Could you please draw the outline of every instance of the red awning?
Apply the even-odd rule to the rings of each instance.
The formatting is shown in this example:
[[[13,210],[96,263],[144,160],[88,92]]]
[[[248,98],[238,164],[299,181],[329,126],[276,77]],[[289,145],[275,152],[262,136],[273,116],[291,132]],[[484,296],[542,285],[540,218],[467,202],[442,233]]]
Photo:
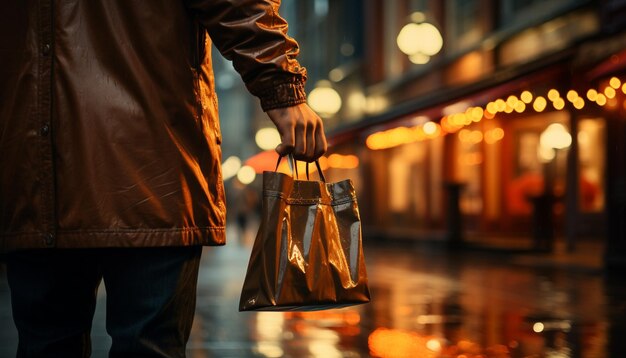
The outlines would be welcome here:
[[[243,164],[253,168],[257,174],[261,174],[265,171],[274,171],[279,157],[277,153],[273,150],[266,150],[268,151],[261,152],[247,159]],[[288,174],[291,174],[291,170],[286,159],[281,161],[277,171]],[[304,175],[306,172],[306,162],[302,162],[298,161],[297,163],[299,175]],[[316,165],[309,165],[309,172],[312,173],[317,170]]]
[[[261,174],[264,171],[274,171],[278,160],[278,154],[273,150],[268,150],[259,153],[251,157],[244,162],[244,165],[249,166],[253,168],[257,174]]]

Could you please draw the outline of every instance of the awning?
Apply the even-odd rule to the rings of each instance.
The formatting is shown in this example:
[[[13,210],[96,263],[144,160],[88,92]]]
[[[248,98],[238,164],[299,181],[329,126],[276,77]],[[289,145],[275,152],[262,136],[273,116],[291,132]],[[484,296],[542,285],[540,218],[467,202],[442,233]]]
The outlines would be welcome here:
[[[265,171],[274,171],[279,157],[275,150],[268,150],[259,153],[247,159],[243,164],[253,168],[257,174],[261,174]],[[280,163],[277,171],[291,175],[292,172],[288,165],[288,161],[285,157]],[[297,161],[298,172],[301,176],[305,175],[307,162]],[[309,172],[312,173],[317,170],[316,166],[313,164],[309,166]]]
[[[279,157],[275,150],[266,150],[255,155],[247,159],[244,163],[244,165],[249,166],[253,168],[257,174],[261,174],[264,171],[274,171]],[[286,163],[282,163],[280,164],[286,165]]]

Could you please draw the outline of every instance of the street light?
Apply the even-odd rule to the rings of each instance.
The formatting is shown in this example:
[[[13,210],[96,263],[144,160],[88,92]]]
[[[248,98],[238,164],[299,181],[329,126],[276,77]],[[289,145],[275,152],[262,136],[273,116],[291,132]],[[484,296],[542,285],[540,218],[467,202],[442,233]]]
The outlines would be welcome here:
[[[261,149],[266,150],[273,149],[277,147],[281,142],[280,133],[274,128],[269,127],[267,128],[262,128],[258,130],[255,136],[255,142]]]
[[[227,159],[226,159],[222,165],[222,174],[223,180],[227,180],[235,176],[240,169],[242,165],[241,161],[238,157],[234,156],[232,156]]]
[[[429,62],[430,58],[440,52],[443,46],[443,39],[441,34],[437,28],[432,24],[425,21],[425,15],[419,11],[411,15],[411,22],[403,27],[400,31],[397,37],[397,44],[400,50],[408,56],[411,62],[418,64],[424,64]]]
[[[242,184],[247,185],[253,182],[256,177],[256,173],[254,169],[252,167],[248,166],[242,166],[237,173],[237,178]]]
[[[323,116],[331,116],[337,113],[341,109],[342,103],[341,97],[332,87],[329,81],[319,81],[314,89],[310,93],[308,97],[308,102],[312,109]]]

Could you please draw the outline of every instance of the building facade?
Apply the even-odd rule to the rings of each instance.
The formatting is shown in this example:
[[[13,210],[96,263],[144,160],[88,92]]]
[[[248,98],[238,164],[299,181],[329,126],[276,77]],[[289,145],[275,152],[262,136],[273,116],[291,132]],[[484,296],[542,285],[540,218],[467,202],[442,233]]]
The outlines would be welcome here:
[[[626,216],[626,152],[624,147],[626,108],[626,38],[623,1],[548,0],[446,0],[346,1],[318,0],[293,3],[290,21],[303,48],[302,63],[314,63],[312,87],[332,87],[342,99],[339,111],[325,116],[332,144],[327,163],[330,178],[352,177],[357,187],[366,234],[383,238],[399,236],[415,240],[439,238],[485,243],[495,238],[513,247],[522,238],[533,238],[530,243],[534,248],[549,249],[554,238],[563,239],[570,250],[583,240],[595,240],[607,245],[607,265],[620,265],[626,252],[626,230],[623,223]],[[408,23],[433,25],[440,33],[443,45],[437,54],[408,55],[400,51],[398,35]],[[410,37],[409,45],[433,46],[427,35]]]

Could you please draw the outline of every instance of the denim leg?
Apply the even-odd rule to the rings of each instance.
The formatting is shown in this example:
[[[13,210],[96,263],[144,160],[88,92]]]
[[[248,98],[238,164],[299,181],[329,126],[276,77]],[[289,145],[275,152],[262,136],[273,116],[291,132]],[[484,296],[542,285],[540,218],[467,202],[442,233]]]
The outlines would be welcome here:
[[[96,303],[97,289],[101,278],[96,263],[89,250],[33,250],[13,253],[7,257],[7,274],[11,295],[13,315],[19,338],[17,357],[57,357],[70,358],[89,357],[91,352],[90,332]]]
[[[116,249],[110,250],[103,260],[103,278],[107,293],[107,330],[113,339],[109,357],[184,357],[186,344],[191,330],[195,308],[198,271],[202,247],[188,247],[144,248]]]

